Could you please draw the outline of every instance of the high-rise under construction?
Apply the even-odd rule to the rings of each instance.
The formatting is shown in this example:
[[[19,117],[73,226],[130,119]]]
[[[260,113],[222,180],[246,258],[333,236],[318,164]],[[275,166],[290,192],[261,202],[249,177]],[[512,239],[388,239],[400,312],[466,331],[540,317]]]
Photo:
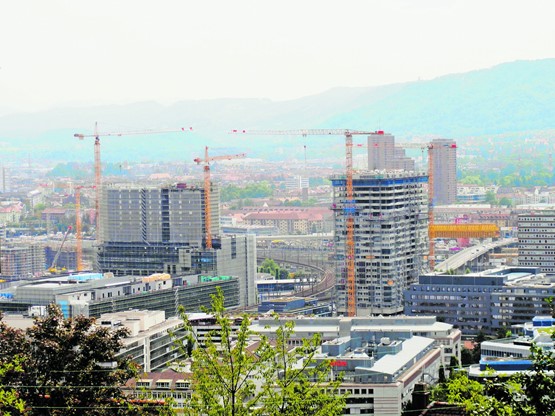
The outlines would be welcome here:
[[[256,270],[256,245],[253,236],[233,236],[219,237],[219,192],[217,186],[212,183],[211,200],[211,224],[212,248],[206,248],[206,228],[204,188],[195,185],[181,184],[166,186],[148,186],[125,184],[103,186],[100,232],[97,259],[99,270],[103,272],[111,272],[118,276],[126,275],[145,276],[155,273],[167,273],[178,276],[195,274],[220,275],[234,275],[240,280],[241,305],[255,303],[254,281]]]
[[[345,245],[347,216],[354,217],[355,269],[355,300],[357,317],[379,314],[388,315],[403,312],[403,291],[418,278],[423,258],[427,252],[427,241],[428,210],[426,193],[423,184],[428,181],[425,173],[401,171],[374,171],[353,175],[353,201],[346,201],[346,177],[342,175],[332,177],[333,193],[333,209],[335,213],[335,237],[337,269],[336,304],[338,314],[347,314],[347,274]]]

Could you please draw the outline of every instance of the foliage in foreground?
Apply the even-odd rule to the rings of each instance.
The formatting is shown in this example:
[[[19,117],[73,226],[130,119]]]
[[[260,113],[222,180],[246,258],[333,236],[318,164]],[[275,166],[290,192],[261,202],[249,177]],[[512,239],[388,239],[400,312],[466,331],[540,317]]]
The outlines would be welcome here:
[[[47,317],[35,319],[34,326],[25,331],[10,328],[0,319],[0,387],[0,413],[14,415],[124,415],[159,414],[159,408],[150,408],[146,405],[136,406],[127,399],[121,388],[127,380],[136,375],[136,367],[129,358],[115,358],[122,346],[121,339],[127,335],[126,329],[115,330],[95,326],[93,318],[78,317],[71,319],[65,319],[59,307],[51,304],[47,309]]]
[[[532,371],[518,373],[512,376],[504,376],[487,379],[483,384],[469,379],[465,373],[453,372],[452,376],[444,383],[437,386],[433,393],[433,399],[455,404],[462,404],[470,415],[504,415],[517,416],[540,415],[555,415],[555,380],[553,376],[555,369],[555,356],[553,352],[543,350],[534,344],[531,348],[531,357],[533,364]]]
[[[291,349],[289,343],[294,327],[292,322],[279,326],[274,340],[253,332],[250,328],[251,321],[247,314],[243,315],[238,328],[234,328],[234,323],[225,312],[222,290],[218,290],[217,294],[212,296],[212,307],[209,312],[213,315],[218,329],[211,332],[202,340],[197,337],[195,330],[182,309],[181,316],[191,335],[187,342],[176,341],[181,349],[185,351],[190,342],[196,346],[192,353],[193,394],[189,408],[189,415],[239,416],[244,415],[296,415],[331,416],[341,414],[345,404],[345,398],[337,393],[340,380],[328,381],[327,376],[330,372],[329,362],[316,363],[314,359],[320,340],[318,336],[303,341],[302,346]]]

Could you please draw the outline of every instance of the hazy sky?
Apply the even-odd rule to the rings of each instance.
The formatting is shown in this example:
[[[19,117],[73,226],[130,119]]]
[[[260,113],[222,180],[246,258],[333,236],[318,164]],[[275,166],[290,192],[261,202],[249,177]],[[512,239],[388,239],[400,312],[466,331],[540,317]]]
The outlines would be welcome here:
[[[0,16],[0,108],[36,109],[67,103],[123,103],[142,100],[155,100],[166,104],[177,100],[229,97],[263,97],[282,100],[318,93],[337,86],[369,86],[437,77],[444,74],[488,67],[506,61],[555,57],[555,2],[551,0],[382,0],[200,0],[88,0],[20,0],[4,2]]]

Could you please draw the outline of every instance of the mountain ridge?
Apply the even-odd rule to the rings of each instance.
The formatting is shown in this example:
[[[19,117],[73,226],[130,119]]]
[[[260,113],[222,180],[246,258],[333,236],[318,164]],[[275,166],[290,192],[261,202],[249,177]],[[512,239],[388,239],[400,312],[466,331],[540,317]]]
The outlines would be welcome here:
[[[282,136],[269,136],[264,140],[244,136],[240,138],[226,134],[233,129],[345,128],[369,130],[385,130],[404,140],[429,136],[442,136],[464,141],[468,137],[508,134],[555,129],[555,58],[531,61],[517,61],[500,64],[490,68],[443,76],[428,80],[369,87],[336,87],[320,93],[292,100],[277,101],[261,98],[222,98],[206,100],[182,100],[169,105],[146,101],[123,105],[104,105],[65,108],[61,107],[34,113],[17,113],[0,116],[0,142],[7,151],[0,152],[12,158],[33,152],[35,158],[46,157],[58,160],[73,160],[91,157],[91,143],[80,142],[72,136],[76,132],[91,134],[94,121],[99,121],[99,131],[120,131],[165,128],[194,127],[194,134],[176,138],[172,135],[130,136],[103,140],[105,160],[140,160],[146,158],[158,158],[170,160],[185,159],[191,154],[199,154],[204,145],[247,150],[254,156],[276,156],[275,148],[299,144],[299,139]],[[314,143],[314,147],[323,147],[335,142],[335,138],[328,137]]]

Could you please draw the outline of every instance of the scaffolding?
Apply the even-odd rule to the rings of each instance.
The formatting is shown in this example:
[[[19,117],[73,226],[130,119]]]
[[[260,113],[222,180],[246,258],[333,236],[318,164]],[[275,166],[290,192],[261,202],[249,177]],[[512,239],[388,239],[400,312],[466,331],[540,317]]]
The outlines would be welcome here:
[[[460,238],[497,238],[500,234],[500,230],[497,224],[491,224],[481,223],[479,224],[435,224],[430,227],[430,234],[431,238],[449,238],[453,239]]]

